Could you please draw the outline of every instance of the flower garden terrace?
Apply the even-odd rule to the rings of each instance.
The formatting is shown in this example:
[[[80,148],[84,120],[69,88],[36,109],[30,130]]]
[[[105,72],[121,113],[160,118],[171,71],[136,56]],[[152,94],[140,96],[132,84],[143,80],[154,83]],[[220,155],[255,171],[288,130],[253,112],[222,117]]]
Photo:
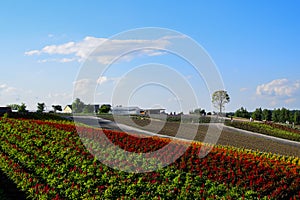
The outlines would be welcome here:
[[[300,198],[300,161],[298,157],[291,157],[227,146],[216,146],[203,158],[198,157],[200,150],[210,147],[199,142],[188,143],[179,140],[171,143],[171,139],[152,137],[145,138],[137,135],[82,126],[76,128],[72,122],[13,119],[2,118],[0,122],[1,131],[0,140],[0,166],[3,172],[9,176],[31,199],[128,199],[136,198],[141,199],[153,198],[160,199],[188,198],[193,199],[211,198],[216,199],[296,199]],[[110,152],[112,149],[106,148],[110,141],[121,149],[129,152],[142,153],[153,152],[168,145],[168,153],[158,155],[156,159],[161,163],[170,157],[179,157],[174,163],[151,172],[143,173],[129,173],[108,167],[96,159],[94,155],[105,155],[110,164],[120,164],[129,168],[135,164],[128,160]],[[175,155],[183,148],[188,148],[183,155]],[[109,140],[102,140],[100,134],[104,134]],[[86,145],[82,144],[82,139]]]

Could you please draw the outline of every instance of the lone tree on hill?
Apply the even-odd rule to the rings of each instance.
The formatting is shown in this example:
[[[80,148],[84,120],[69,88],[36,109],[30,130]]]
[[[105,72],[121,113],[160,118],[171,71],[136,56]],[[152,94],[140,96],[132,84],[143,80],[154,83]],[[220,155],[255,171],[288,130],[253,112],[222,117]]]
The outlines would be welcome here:
[[[230,98],[227,92],[228,91],[220,90],[219,91],[215,91],[212,96],[212,102],[217,109],[219,109],[219,114],[222,115],[222,111],[225,106],[225,104],[229,103],[230,102]]]

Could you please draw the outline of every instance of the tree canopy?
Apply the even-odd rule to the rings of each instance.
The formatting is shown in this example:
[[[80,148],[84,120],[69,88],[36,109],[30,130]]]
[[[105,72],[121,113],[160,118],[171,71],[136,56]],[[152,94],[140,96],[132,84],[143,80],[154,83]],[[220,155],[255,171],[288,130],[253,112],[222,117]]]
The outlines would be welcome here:
[[[250,118],[250,114],[247,110],[246,108],[242,107],[236,111],[234,115],[237,117],[246,118]]]
[[[72,102],[72,107],[73,113],[82,113],[84,108],[84,103],[78,98],[77,97],[73,103]]]
[[[230,98],[227,92],[228,91],[220,90],[219,91],[215,91],[212,96],[212,102],[217,109],[219,110],[219,114],[222,114],[223,109],[225,108],[225,104],[229,103],[230,102]]]
[[[26,103],[20,103],[22,104],[18,106],[18,112],[27,112],[26,107],[28,107],[24,104]]]
[[[45,103],[37,103],[37,113],[43,113],[45,109]]]
[[[111,109],[111,105],[109,104],[105,104],[101,105],[101,106],[99,110],[99,113],[108,113]]]
[[[57,111],[62,111],[62,109],[61,105],[52,105],[52,107],[54,111],[55,114]]]
[[[190,111],[190,114],[195,114],[202,115],[206,115],[206,113],[205,109],[197,108],[195,109],[193,110],[195,111]]]

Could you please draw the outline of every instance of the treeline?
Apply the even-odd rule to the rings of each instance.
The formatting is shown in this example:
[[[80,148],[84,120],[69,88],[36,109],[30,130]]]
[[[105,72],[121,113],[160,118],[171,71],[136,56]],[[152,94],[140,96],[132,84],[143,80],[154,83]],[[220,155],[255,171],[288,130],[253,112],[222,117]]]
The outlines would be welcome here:
[[[251,118],[255,120],[262,121],[262,120],[269,121],[284,123],[289,122],[287,123],[291,123],[300,124],[300,111],[298,110],[289,110],[285,108],[270,110],[266,109],[258,108],[253,112],[248,112],[246,108],[241,107],[241,108],[237,110],[234,114],[234,116],[244,118]]]
[[[110,110],[111,112],[111,105],[109,104],[104,104],[99,107],[99,105],[86,104],[78,98],[76,98],[72,104],[72,112],[75,113],[105,113],[109,113]]]

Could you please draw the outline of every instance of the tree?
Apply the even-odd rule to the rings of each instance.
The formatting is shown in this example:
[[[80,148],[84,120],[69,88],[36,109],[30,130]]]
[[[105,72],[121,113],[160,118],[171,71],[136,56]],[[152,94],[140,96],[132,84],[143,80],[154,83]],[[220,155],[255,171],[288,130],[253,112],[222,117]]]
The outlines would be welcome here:
[[[230,102],[230,98],[227,92],[228,91],[220,90],[219,91],[215,91],[212,96],[212,102],[217,109],[219,110],[219,114],[222,114],[222,111],[225,106],[225,104],[229,103]]]
[[[280,122],[285,123],[286,121],[290,121],[290,111],[285,108],[282,108],[280,111],[279,120]]]
[[[18,110],[19,106],[18,104],[10,104],[6,106],[9,107],[13,110]]]
[[[62,111],[62,107],[59,105],[52,105],[52,107],[54,111],[55,114],[57,111]]]
[[[73,113],[82,113],[84,108],[84,104],[85,105],[79,98],[76,98],[74,102],[72,103],[72,107]]]
[[[280,109],[274,109],[272,113],[272,121],[275,122],[279,122],[280,120],[280,111],[281,113]]]
[[[197,108],[198,109],[194,109],[194,111],[190,111],[190,114],[195,114],[202,115],[206,115],[206,113],[205,109]]]
[[[18,112],[27,112],[25,103],[20,103],[22,104],[18,106]]]
[[[262,119],[262,109],[261,108],[257,108],[252,114],[252,118],[255,120],[259,120],[260,122]]]
[[[111,105],[107,104],[103,104],[103,106],[102,104],[99,110],[99,113],[108,113],[111,109]]]
[[[264,109],[262,112],[262,119],[267,121],[271,121],[272,117],[272,112],[269,110],[268,109]]]
[[[236,111],[234,115],[237,117],[246,118],[250,118],[250,114],[247,110],[247,109],[242,107]]]
[[[37,113],[43,113],[44,109],[45,109],[45,103],[37,103]]]
[[[90,104],[86,105],[84,105],[83,112],[86,113],[94,113],[95,109],[95,106]]]
[[[300,123],[300,111],[295,111],[294,115],[294,119],[293,120],[295,124],[299,125]]]

